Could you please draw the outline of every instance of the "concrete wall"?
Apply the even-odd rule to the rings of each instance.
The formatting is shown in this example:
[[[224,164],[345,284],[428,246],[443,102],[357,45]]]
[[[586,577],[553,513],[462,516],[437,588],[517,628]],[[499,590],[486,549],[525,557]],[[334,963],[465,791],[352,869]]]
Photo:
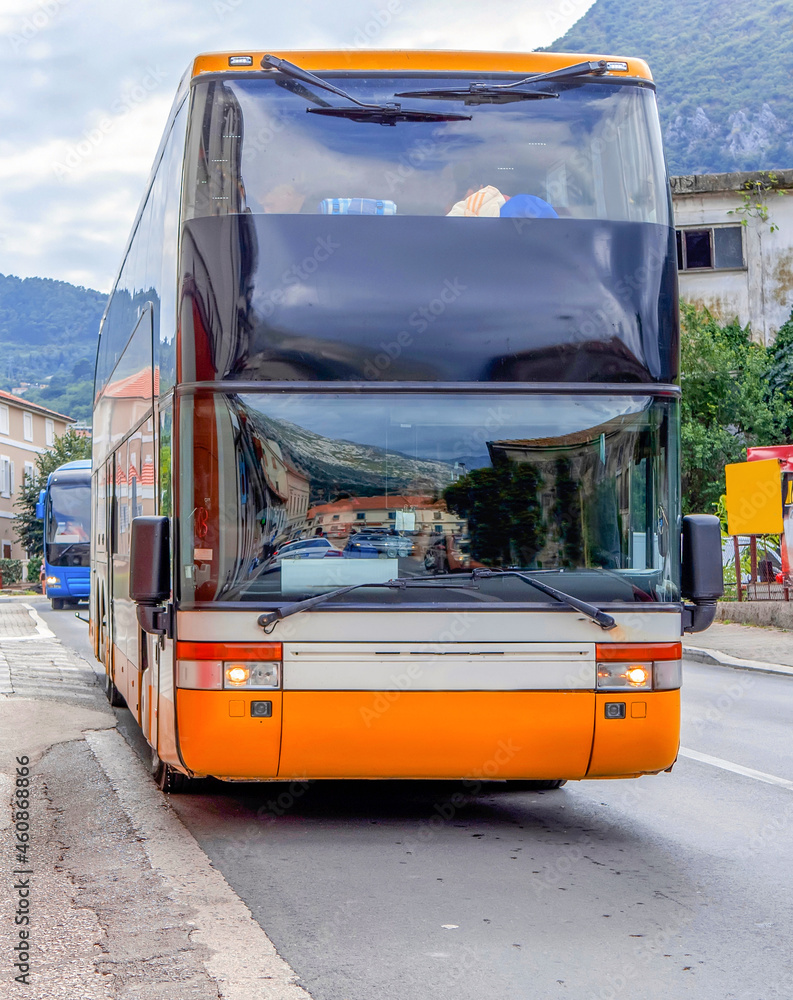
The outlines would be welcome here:
[[[717,620],[735,622],[741,624],[770,626],[793,630],[793,602],[777,601],[745,601],[741,602],[718,602]],[[696,645],[695,638],[691,638],[692,645]]]
[[[789,318],[793,304],[793,170],[775,171],[782,196],[771,190],[765,198],[769,210],[769,223],[750,217],[744,231],[744,257],[746,266],[742,269],[681,271],[679,276],[680,298],[707,307],[721,322],[731,322],[736,316],[742,325],[750,325],[754,339],[765,344],[772,342],[780,326]],[[738,224],[744,216],[727,214],[743,206],[743,183],[762,176],[755,173],[684,176],[672,178],[673,204],[676,228]],[[770,221],[779,227],[776,232],[770,232]]]

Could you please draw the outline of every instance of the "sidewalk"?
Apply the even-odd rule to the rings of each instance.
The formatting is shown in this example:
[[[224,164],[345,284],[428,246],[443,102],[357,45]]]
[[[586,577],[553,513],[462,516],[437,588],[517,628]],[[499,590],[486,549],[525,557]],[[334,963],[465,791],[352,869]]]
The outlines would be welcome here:
[[[289,1000],[310,1000],[251,912],[212,864],[152,781],[146,767],[116,727],[116,717],[104,697],[100,675],[80,655],[65,645],[26,600],[0,598],[0,954],[6,957],[0,972],[0,996],[34,996],[36,1000]],[[29,925],[21,928],[15,920],[24,894]],[[17,972],[25,976],[26,994],[14,981]],[[21,795],[26,804],[24,815],[17,811]],[[21,964],[12,970],[12,956]]]
[[[793,676],[793,631],[776,628],[735,624],[716,623],[704,632],[684,636],[683,643],[684,657],[691,660],[724,666],[758,670]]]

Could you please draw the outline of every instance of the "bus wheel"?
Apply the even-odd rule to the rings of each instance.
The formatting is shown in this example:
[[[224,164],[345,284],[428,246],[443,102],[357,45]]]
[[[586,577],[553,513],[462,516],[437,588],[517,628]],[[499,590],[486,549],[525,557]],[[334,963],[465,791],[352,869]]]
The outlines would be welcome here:
[[[173,794],[183,793],[193,791],[197,784],[196,779],[192,779],[160,759],[154,750],[152,756],[152,774],[157,785],[162,792]]]
[[[109,674],[105,674],[105,690],[106,696],[111,706],[116,707],[126,707],[126,701],[114,683]]]
[[[51,598],[51,605],[53,610],[58,611],[63,610],[64,606],[64,598]]]
[[[508,787],[510,790],[521,791],[533,791],[554,790],[559,788],[566,784],[566,779],[550,779],[546,780],[508,781]]]

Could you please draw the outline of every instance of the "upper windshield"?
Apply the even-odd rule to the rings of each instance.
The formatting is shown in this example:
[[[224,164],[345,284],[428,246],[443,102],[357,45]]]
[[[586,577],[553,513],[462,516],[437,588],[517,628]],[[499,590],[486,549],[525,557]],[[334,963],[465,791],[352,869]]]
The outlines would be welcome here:
[[[677,601],[677,402],[640,396],[524,394],[343,394],[198,393],[181,399],[181,521],[180,596],[182,601],[255,601],[265,604],[301,599],[346,585],[434,578],[438,589],[411,588],[400,592],[363,588],[347,598],[352,603],[533,603],[550,600],[516,577],[489,578],[465,587],[465,573],[477,568],[514,569],[540,573],[547,583],[584,600],[601,602]]]
[[[669,206],[654,91],[647,87],[586,78],[543,82],[541,89],[558,97],[468,106],[440,99],[399,98],[402,105],[430,112],[471,114],[471,121],[403,123],[390,127],[305,112],[330,105],[355,107],[325,91],[279,76],[201,80],[196,84],[188,143],[185,218],[249,212],[256,214],[480,215],[519,218],[572,218],[669,224]],[[393,102],[396,91],[438,87],[463,89],[480,76],[348,76],[327,73],[327,78],[360,100],[375,103]],[[514,78],[500,75],[489,80],[500,84]],[[466,203],[481,190],[488,194]]]
[[[45,527],[46,558],[51,566],[89,566],[90,515],[90,483],[63,484],[59,483],[50,486],[47,516]]]

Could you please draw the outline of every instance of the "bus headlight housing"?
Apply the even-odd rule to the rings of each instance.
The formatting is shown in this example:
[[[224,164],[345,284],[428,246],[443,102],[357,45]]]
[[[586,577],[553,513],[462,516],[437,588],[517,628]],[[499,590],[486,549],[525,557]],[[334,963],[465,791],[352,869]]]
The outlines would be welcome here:
[[[61,582],[58,576],[51,575],[45,578],[45,585],[48,587],[55,587],[60,586]]]
[[[243,643],[199,642],[180,640],[176,642],[176,683],[178,688],[198,690],[226,690],[249,691],[279,689],[281,684],[282,644],[277,642]]]
[[[682,679],[682,647],[680,642],[666,643],[624,644],[596,644],[597,670],[597,691],[626,691],[675,690],[680,688]]]

